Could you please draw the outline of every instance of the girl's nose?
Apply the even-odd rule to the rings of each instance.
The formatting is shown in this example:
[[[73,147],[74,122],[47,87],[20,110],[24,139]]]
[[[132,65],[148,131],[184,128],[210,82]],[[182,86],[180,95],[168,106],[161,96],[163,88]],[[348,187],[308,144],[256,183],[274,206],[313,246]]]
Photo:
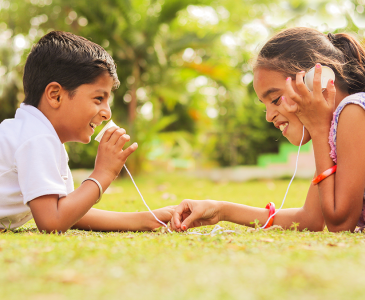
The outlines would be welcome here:
[[[266,114],[266,118],[267,122],[273,122],[273,121],[278,114],[278,111],[275,109],[274,109],[267,107]]]

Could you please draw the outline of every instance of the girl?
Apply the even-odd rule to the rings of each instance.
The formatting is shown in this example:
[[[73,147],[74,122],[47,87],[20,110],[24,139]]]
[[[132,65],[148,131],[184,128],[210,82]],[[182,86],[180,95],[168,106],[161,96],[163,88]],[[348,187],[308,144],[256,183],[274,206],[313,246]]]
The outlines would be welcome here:
[[[260,51],[254,67],[254,88],[260,100],[266,107],[266,120],[273,123],[292,144],[299,145],[303,135],[303,144],[312,139],[316,166],[315,181],[320,181],[317,185],[311,184],[303,207],[280,210],[268,223],[268,226],[275,224],[287,229],[295,222],[299,224],[299,230],[322,231],[326,225],[329,231],[354,231],[356,226],[364,227],[365,156],[362,151],[365,147],[365,67],[365,51],[355,39],[345,33],[325,35],[316,30],[307,28],[293,28],[285,30],[271,38]],[[267,209],[220,201],[207,200],[203,201],[185,200],[175,209],[171,226],[178,231],[202,225],[211,225],[224,220],[248,226],[257,218],[260,224],[265,224],[276,208],[268,203]],[[322,93],[321,82],[322,65],[330,67],[335,73],[335,82],[329,80],[326,88]],[[315,65],[314,85],[313,92],[309,92],[303,81],[305,73]]]

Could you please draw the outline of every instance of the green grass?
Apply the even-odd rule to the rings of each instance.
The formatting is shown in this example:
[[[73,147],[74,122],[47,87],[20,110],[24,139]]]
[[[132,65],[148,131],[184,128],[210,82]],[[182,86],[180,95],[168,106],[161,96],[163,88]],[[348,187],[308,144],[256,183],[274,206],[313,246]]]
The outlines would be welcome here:
[[[62,235],[46,235],[38,233],[32,221],[16,231],[0,233],[0,299],[153,299],[349,299],[362,299],[364,295],[365,239],[363,234],[340,233],[336,234],[325,232],[318,233],[282,231],[278,230],[253,232],[244,227],[226,223],[220,224],[228,229],[236,229],[238,233],[212,236],[196,236],[177,233],[145,232],[101,233],[72,230]],[[288,180],[257,181],[242,183],[216,183],[190,178],[175,174],[140,176],[137,183],[152,209],[178,203],[184,198],[225,200],[263,207],[271,200],[280,206]],[[145,209],[143,204],[129,179],[125,178],[114,183],[109,193],[104,196],[97,208],[123,211],[140,211]],[[298,180],[293,182],[285,207],[300,207],[304,201],[309,182]],[[213,227],[203,227],[201,231],[210,231]]]

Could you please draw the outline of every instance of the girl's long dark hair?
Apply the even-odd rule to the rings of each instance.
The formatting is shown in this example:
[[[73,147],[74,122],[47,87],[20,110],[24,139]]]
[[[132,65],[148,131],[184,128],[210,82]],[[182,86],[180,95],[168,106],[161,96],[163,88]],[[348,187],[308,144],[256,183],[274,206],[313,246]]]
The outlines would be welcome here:
[[[317,63],[330,67],[335,73],[337,86],[343,91],[352,94],[359,92],[365,92],[365,51],[361,44],[348,34],[345,33],[331,34],[326,35],[314,29],[302,27],[287,29],[277,34],[268,41],[263,47],[259,53],[254,68],[264,68],[281,72],[292,77],[297,73],[303,70],[307,71]]]

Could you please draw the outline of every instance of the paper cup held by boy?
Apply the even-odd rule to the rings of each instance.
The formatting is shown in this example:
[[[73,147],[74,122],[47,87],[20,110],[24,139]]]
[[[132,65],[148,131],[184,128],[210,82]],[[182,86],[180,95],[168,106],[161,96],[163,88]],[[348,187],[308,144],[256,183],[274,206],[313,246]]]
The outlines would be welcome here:
[[[95,138],[96,141],[100,142],[103,136],[106,131],[107,130],[112,127],[116,127],[119,128],[119,126],[118,126],[111,120],[110,120],[99,133]]]
[[[322,71],[321,80],[322,92],[327,86],[328,80],[333,79],[331,80],[335,81],[335,74],[332,69],[326,66],[322,66]],[[305,84],[307,87],[309,91],[313,91],[313,84],[315,67],[314,67],[308,71],[305,75],[304,80]]]

